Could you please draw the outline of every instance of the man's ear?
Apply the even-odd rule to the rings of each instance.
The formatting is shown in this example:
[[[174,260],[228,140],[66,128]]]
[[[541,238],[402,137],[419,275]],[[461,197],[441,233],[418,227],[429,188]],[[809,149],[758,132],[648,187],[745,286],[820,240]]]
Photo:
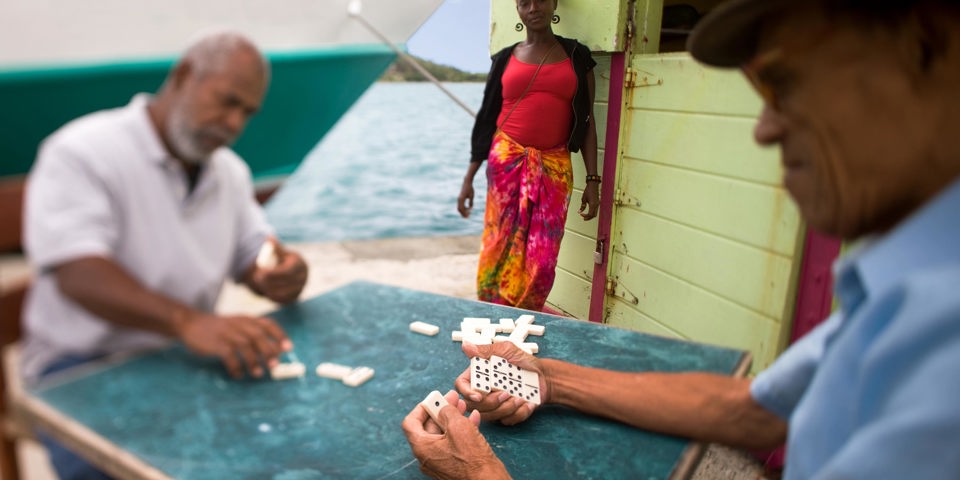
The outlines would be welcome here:
[[[942,13],[921,7],[908,15],[904,22],[902,31],[901,44],[914,72],[919,75],[931,73],[950,51],[958,46],[950,43],[956,43],[960,38],[952,29],[955,25],[953,19],[945,20]]]
[[[174,68],[171,74],[171,84],[174,89],[179,89],[185,84],[192,73],[193,68],[189,61],[180,61]]]

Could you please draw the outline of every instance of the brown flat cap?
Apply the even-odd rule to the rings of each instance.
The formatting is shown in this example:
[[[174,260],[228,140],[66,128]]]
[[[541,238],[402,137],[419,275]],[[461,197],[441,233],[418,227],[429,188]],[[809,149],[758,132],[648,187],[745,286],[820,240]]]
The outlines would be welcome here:
[[[761,24],[765,18],[791,4],[803,0],[728,0],[716,7],[697,23],[688,40],[687,47],[693,57],[706,64],[721,67],[738,67],[755,55]]]

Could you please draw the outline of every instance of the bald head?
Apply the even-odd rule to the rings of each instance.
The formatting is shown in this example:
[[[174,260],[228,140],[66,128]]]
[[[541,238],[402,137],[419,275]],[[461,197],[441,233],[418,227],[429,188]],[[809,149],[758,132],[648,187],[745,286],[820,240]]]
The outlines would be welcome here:
[[[194,74],[202,76],[214,73],[221,73],[227,67],[232,56],[239,54],[247,56],[259,63],[266,78],[269,79],[270,69],[269,63],[252,41],[241,33],[233,31],[227,30],[204,34],[191,44],[184,53],[179,63],[188,63],[192,67]]]
[[[192,44],[173,68],[149,108],[158,132],[173,155],[188,164],[202,163],[218,148],[232,144],[241,133],[251,117],[259,110],[269,82],[269,63],[250,39],[239,33],[228,30],[204,35]]]

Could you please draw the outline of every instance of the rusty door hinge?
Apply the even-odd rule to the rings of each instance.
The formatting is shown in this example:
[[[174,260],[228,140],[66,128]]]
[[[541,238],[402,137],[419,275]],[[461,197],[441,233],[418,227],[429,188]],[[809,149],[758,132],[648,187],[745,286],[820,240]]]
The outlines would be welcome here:
[[[637,86],[637,75],[638,77],[637,71],[632,68],[626,67],[624,74],[624,86],[627,88],[633,88]]]
[[[617,282],[615,278],[608,277],[606,284],[606,296],[615,296],[616,294]]]

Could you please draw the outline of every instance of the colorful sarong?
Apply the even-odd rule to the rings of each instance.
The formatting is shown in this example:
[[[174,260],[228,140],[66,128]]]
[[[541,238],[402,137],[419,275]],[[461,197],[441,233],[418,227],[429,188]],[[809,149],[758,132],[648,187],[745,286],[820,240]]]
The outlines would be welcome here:
[[[499,129],[493,139],[487,167],[488,190],[486,200],[484,227],[478,270],[478,298],[483,301],[541,311],[555,280],[555,270],[572,190],[572,174],[570,154],[565,145],[543,151],[518,144]]]

